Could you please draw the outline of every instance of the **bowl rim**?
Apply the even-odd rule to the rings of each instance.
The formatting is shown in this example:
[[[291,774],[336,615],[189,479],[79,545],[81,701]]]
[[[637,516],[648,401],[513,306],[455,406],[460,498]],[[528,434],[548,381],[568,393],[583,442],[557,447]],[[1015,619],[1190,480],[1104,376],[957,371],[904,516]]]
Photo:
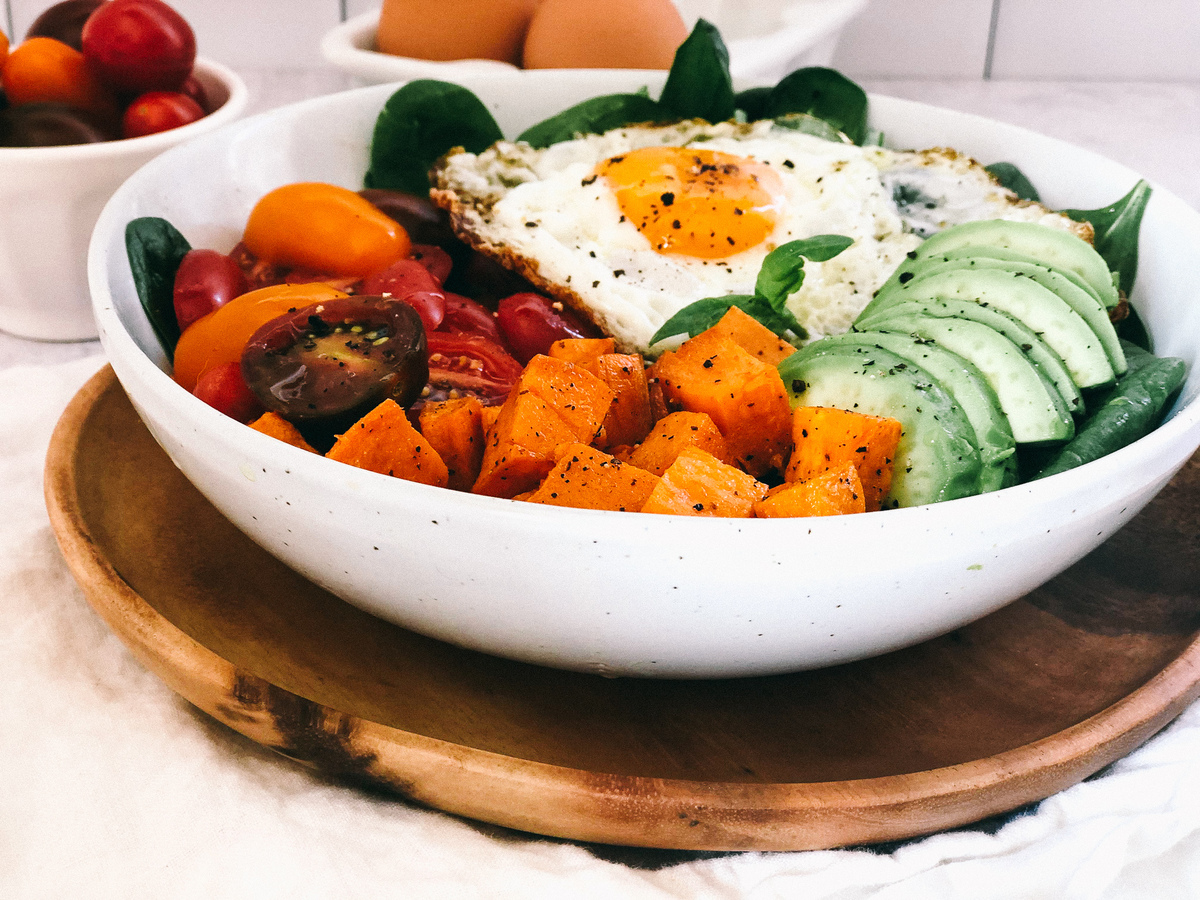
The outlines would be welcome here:
[[[877,515],[884,513],[899,526],[919,516],[949,517],[971,508],[984,513],[989,505],[1004,504],[1019,491],[1033,496],[1034,502],[1049,502],[1097,482],[1120,479],[1121,473],[1149,466],[1165,454],[1178,459],[1171,472],[1183,465],[1200,444],[1200,389],[1189,400],[1180,395],[1165,421],[1144,437],[1105,456],[1049,478],[1024,482],[1005,489],[917,507],[886,510],[853,516],[836,516],[786,520],[770,519],[775,525],[746,524],[756,520],[667,515],[651,517],[676,523],[670,527],[689,529],[804,529],[833,532],[865,522],[878,523]],[[151,389],[168,402],[188,402],[189,395],[144,351],[122,321],[108,287],[108,266],[103,237],[124,223],[114,223],[117,196],[128,188],[123,185],[101,212],[89,246],[89,276],[94,312],[104,341],[117,341],[124,359]],[[354,469],[351,477],[364,479],[388,505],[404,497],[424,497],[467,514],[491,513],[519,519],[527,517],[575,518],[608,515],[609,511],[529,504],[410,482],[365,470]],[[951,116],[964,122],[979,121],[1017,136],[1029,136],[1102,161],[1135,181],[1141,175],[1095,152],[1037,132],[989,118],[916,101],[869,93],[870,104],[902,111]],[[208,419],[226,438],[285,455],[294,474],[327,472],[325,459],[294,447],[281,449],[278,441],[230,419],[193,397],[195,414]],[[226,141],[275,117],[296,116],[326,105],[369,94],[384,97],[405,82],[369,85],[288,104],[243,119],[218,134],[205,135],[201,141]],[[1200,241],[1200,214],[1163,186],[1151,182],[1157,200],[1175,205],[1194,219],[1196,237]],[[170,163],[172,150],[153,158],[144,168],[147,172]],[[622,70],[579,70],[618,73]],[[1192,379],[1200,378],[1200,373],[1188,373]]]
[[[247,106],[249,95],[245,82],[234,70],[214,60],[198,56],[194,64],[194,71],[218,81],[228,92],[228,96],[222,105],[199,120],[173,129],[143,136],[83,144],[42,147],[0,147],[0,164],[43,163],[54,161],[99,160],[141,153],[153,153],[218,128],[238,118]]]

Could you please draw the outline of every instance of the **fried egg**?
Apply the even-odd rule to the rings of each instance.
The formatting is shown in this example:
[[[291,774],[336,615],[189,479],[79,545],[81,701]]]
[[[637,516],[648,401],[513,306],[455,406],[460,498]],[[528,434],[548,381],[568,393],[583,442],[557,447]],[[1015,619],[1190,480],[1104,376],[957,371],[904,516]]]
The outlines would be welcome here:
[[[940,228],[973,219],[1004,218],[1037,221],[1074,231],[1089,228],[1001,188],[980,164],[951,150],[900,151],[861,147],[804,133],[787,120],[712,124],[697,120],[666,126],[633,126],[561,142],[544,149],[502,140],[480,154],[452,151],[435,166],[432,198],[449,212],[457,234],[473,246],[529,279],[540,289],[585,314],[627,351],[649,352],[651,335],[672,315],[699,298],[752,293],[764,256],[780,244],[821,234],[848,235],[854,243],[832,261],[806,263],[804,284],[788,298],[788,305],[811,339],[844,331],[909,251]]]

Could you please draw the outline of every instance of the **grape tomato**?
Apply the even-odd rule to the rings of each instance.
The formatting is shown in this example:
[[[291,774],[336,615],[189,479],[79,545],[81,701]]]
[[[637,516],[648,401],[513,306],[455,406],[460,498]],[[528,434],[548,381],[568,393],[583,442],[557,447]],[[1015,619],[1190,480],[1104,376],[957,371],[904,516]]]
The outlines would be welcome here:
[[[181,15],[161,0],[109,0],[95,10],[83,26],[81,37],[82,51],[97,74],[108,84],[119,90],[134,93],[156,90],[177,91],[191,73],[196,55],[196,41],[191,27]]]
[[[197,121],[205,116],[205,111],[194,99],[180,92],[151,91],[141,95],[131,102],[122,116],[122,135],[126,138],[140,137],[173,129]]]
[[[209,369],[201,375],[192,393],[215,409],[243,423],[248,423],[262,415],[265,411],[257,396],[249,388],[242,374],[240,364],[236,362],[230,362]]]
[[[184,255],[176,272],[173,293],[173,303],[180,331],[186,331],[191,324],[237,297],[249,291],[249,283],[238,264],[231,257],[210,249],[193,249]]]

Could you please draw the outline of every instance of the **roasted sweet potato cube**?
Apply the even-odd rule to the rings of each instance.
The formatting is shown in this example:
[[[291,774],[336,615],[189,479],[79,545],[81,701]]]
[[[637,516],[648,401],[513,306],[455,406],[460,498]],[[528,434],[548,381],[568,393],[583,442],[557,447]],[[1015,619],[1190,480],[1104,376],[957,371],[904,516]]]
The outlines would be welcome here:
[[[576,338],[556,341],[551,346],[547,355],[553,358],[583,366],[593,372],[592,365],[599,356],[615,353],[615,341],[611,338]]]
[[[842,466],[801,482],[787,483],[771,489],[766,497],[754,505],[753,511],[755,516],[760,518],[821,516],[860,513],[866,510],[864,491],[857,469],[853,464],[847,463]]]
[[[307,442],[296,426],[276,413],[268,411],[248,426],[262,433],[307,451],[317,453],[316,449]]]
[[[614,399],[604,420],[602,446],[608,448],[624,444],[631,445],[639,443],[646,437],[653,425],[645,366],[640,355],[611,353],[599,356],[592,364],[590,370],[614,392]]]
[[[471,396],[426,404],[419,412],[420,430],[447,466],[449,489],[469,491],[480,473],[484,446],[483,408],[479,401]]]
[[[765,496],[767,487],[736,467],[724,463],[705,451],[693,447],[685,449],[664,473],[642,507],[642,512],[651,513],[722,517],[750,517],[754,504]]]
[[[525,499],[533,502],[569,507],[634,512],[639,511],[659,479],[654,475],[585,444],[576,443],[558,448],[559,460],[543,481],[540,487]]]
[[[536,488],[555,463],[555,449],[560,445],[578,441],[575,432],[545,400],[527,390],[514,390],[508,397],[486,439],[480,475],[471,489],[473,493],[511,498]]]
[[[528,392],[542,399],[570,426],[576,440],[590,445],[596,438],[615,396],[613,391],[601,380],[580,366],[544,355],[536,355],[525,367],[514,388],[514,392]]]
[[[727,443],[720,431],[706,413],[681,411],[669,414],[656,423],[644,441],[629,453],[628,458],[631,463],[655,474],[662,475],[675,461],[684,448],[693,447],[703,450],[724,462],[730,459]]]
[[[654,365],[651,373],[661,387],[666,401],[688,410],[708,414],[726,438],[731,455],[751,474],[759,478],[783,470],[791,444],[792,413],[787,392],[776,368],[755,358],[726,334],[710,329],[683,343],[677,350],[664,353]]]
[[[828,407],[801,407],[793,411],[793,429],[794,449],[785,475],[788,482],[805,481],[825,472],[840,468],[846,463],[852,463],[857,468],[864,492],[867,511],[878,510],[891,487],[893,463],[903,427],[898,420]]]
[[[732,306],[711,330],[726,335],[753,356],[768,365],[776,366],[784,359],[796,352],[796,348],[781,338],[757,320],[736,306]]]
[[[446,466],[431,445],[410,423],[404,409],[389,398],[381,403],[338,437],[326,457],[362,468],[407,480],[443,487],[447,485],[448,475]]]

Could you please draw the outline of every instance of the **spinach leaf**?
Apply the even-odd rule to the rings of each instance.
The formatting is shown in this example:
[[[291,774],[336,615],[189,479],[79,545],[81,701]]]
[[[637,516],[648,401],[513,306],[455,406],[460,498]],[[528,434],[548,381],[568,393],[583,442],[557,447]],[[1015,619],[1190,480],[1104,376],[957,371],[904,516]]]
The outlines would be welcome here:
[[[771,307],[778,312],[786,312],[786,302],[789,295],[800,288],[804,280],[804,258],[820,263],[835,257],[852,244],[854,239],[840,235],[818,235],[807,239],[794,241],[781,245],[766,256],[756,281],[756,294],[764,298]]]
[[[661,106],[644,93],[604,95],[589,99],[530,127],[518,137],[518,141],[525,141],[535,148],[544,148],[561,141],[570,140],[581,134],[600,133],[632,124],[659,120],[662,116]]]
[[[1040,197],[1036,189],[1024,174],[1016,165],[1006,162],[998,162],[984,167],[1004,187],[1012,191],[1022,200],[1039,201]]]
[[[174,309],[173,296],[175,274],[183,257],[191,248],[190,243],[177,229],[164,219],[155,217],[136,218],[127,224],[125,234],[126,247],[135,287],[141,304],[153,329],[169,360],[173,361],[174,349],[181,335]]]
[[[1153,190],[1146,181],[1140,180],[1123,198],[1108,206],[1093,210],[1066,209],[1061,211],[1076,221],[1086,221],[1091,223],[1095,230],[1094,246],[1118,278],[1118,286],[1127,296],[1131,293],[1135,279],[1138,259],[1138,240],[1141,220]]]
[[[763,86],[750,88],[735,95],[735,108],[743,112],[747,121],[754,121],[764,118],[764,111],[772,88]]]
[[[845,134],[856,144],[861,145],[868,133],[867,122],[868,97],[861,87],[835,70],[823,67],[807,67],[796,70],[779,81],[772,90],[764,108],[763,117],[775,118],[791,113],[806,113],[826,121]]]
[[[659,101],[664,112],[681,119],[700,118],[712,122],[721,122],[734,117],[735,99],[729,67],[728,51],[717,29],[706,20],[700,18],[689,36],[677,50]]]
[[[370,165],[364,180],[364,187],[390,189],[425,195],[429,189],[428,173],[435,161],[452,148],[459,146],[476,154],[503,137],[498,125],[483,103],[468,89],[450,83],[432,80],[416,80],[401,87],[386,102],[376,122],[370,150]]]

